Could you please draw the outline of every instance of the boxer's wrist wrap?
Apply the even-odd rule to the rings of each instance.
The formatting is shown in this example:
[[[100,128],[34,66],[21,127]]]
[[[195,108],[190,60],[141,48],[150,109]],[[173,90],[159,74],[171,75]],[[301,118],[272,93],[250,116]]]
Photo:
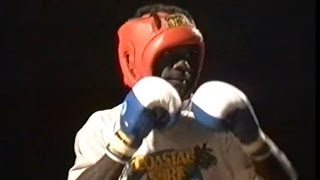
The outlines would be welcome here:
[[[260,130],[259,136],[257,140],[249,144],[243,144],[241,145],[244,152],[248,154],[251,158],[252,160],[257,162],[260,161],[261,161],[267,158],[272,154],[275,153],[280,153],[277,151],[279,151],[276,145]]]
[[[119,163],[124,164],[129,160],[131,159],[132,155],[136,152],[137,148],[133,147],[132,148],[133,141],[124,133],[120,130],[115,133],[115,134],[110,140],[106,147],[106,152],[105,152],[110,158]]]
[[[253,146],[254,147],[256,147],[255,151],[251,151],[251,154],[248,154],[251,158],[254,163],[264,163],[264,161],[268,161],[266,162],[269,163],[273,161],[282,162],[280,163],[282,167],[287,173],[291,180],[297,180],[298,176],[296,172],[291,163],[286,156],[277,146],[270,138],[265,135],[265,134],[261,133],[261,137],[257,138],[259,139],[253,143],[249,145],[250,147],[251,146],[249,149],[247,145],[242,147],[244,151],[249,150],[247,149],[254,150]]]

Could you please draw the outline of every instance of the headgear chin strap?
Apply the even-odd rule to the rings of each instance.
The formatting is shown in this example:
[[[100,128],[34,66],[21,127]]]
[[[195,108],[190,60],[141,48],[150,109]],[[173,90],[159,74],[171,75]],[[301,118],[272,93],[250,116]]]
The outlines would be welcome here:
[[[204,44],[202,35],[195,25],[195,24],[182,14],[176,14],[159,13],[155,14],[149,14],[145,15],[140,18],[133,19],[128,21],[119,28],[118,33],[119,41],[118,52],[120,64],[125,84],[131,87],[140,79],[144,77],[153,75],[153,66],[158,56],[167,49],[183,45],[199,45],[200,50],[199,65],[200,63],[198,75],[201,70],[204,54]]]

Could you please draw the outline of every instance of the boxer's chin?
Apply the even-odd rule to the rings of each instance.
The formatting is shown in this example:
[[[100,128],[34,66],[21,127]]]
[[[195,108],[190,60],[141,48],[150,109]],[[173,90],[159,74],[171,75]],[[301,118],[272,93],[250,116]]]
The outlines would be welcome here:
[[[186,94],[186,90],[187,84],[181,81],[177,80],[167,80],[177,91],[182,99],[184,99],[186,95],[185,92]]]

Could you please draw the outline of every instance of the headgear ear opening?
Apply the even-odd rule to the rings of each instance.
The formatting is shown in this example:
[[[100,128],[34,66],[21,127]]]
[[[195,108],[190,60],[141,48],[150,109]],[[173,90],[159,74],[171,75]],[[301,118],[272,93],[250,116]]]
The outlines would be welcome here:
[[[151,15],[153,18],[155,24],[158,30],[161,28],[161,22],[160,18],[156,12],[152,12]]]
[[[137,75],[135,71],[134,64],[134,51],[130,45],[131,44],[127,44],[127,46],[124,46],[120,47],[119,45],[118,54],[119,52],[119,57],[120,67],[123,74],[123,80],[125,84],[126,85],[130,87],[132,86],[131,83],[135,81]]]

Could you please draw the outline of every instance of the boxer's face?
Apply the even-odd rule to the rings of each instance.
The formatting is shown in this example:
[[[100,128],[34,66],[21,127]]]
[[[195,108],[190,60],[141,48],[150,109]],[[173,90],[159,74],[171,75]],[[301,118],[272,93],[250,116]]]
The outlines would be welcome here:
[[[154,68],[154,75],[161,77],[166,80],[175,87],[179,94],[182,99],[186,99],[188,97],[198,78],[199,58],[200,52],[198,46],[192,45],[184,45],[186,46],[181,46],[164,51],[159,57],[156,61]]]

